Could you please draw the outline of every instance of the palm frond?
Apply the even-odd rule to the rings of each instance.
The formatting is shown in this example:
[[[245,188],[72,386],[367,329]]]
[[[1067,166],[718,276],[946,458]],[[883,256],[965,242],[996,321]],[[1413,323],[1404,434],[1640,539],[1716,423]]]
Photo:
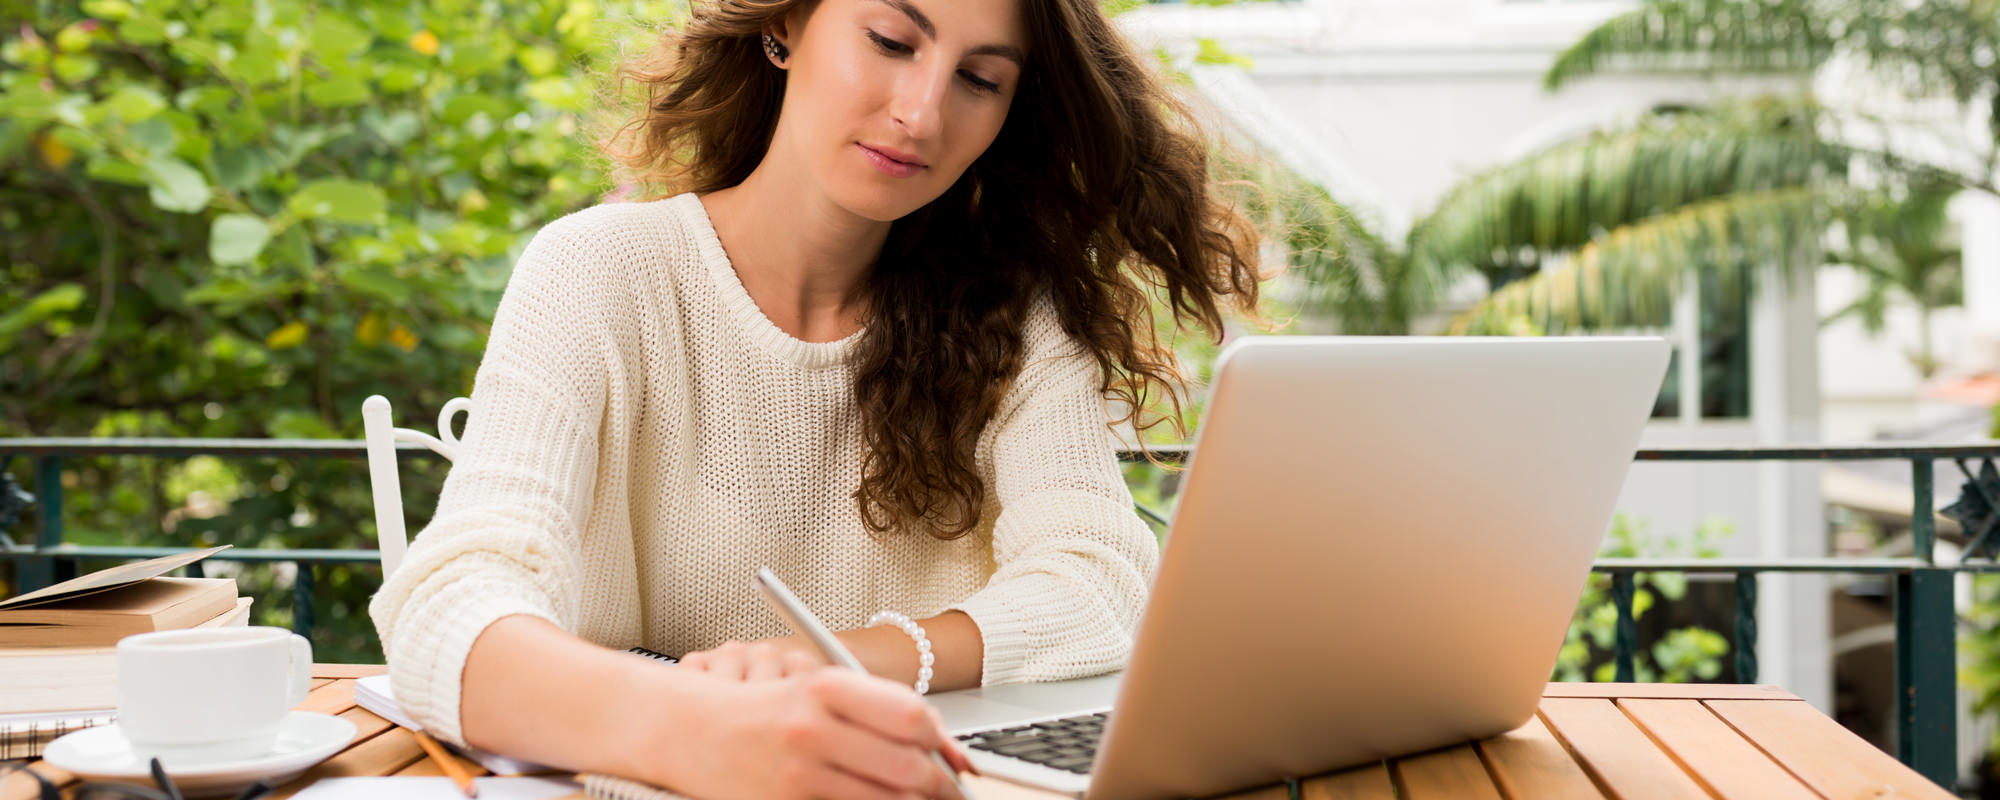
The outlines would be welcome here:
[[[1545,87],[1553,89],[1613,66],[1676,71],[1765,72],[1810,72],[1834,52],[1836,42],[1824,4],[1805,0],[1654,0],[1632,11],[1615,16],[1585,34],[1583,38],[1560,54],[1544,77]]]
[[[1438,270],[1467,267],[1488,271],[1532,271],[1546,259],[1589,243],[1610,230],[1687,205],[1739,193],[1802,186],[1844,174],[1848,153],[1819,139],[1815,123],[1819,109],[1809,101],[1768,99],[1644,120],[1623,129],[1602,131],[1556,145],[1460,182],[1431,212],[1413,226],[1408,246],[1413,258]]]
[[[1270,242],[1282,248],[1286,262],[1286,279],[1292,282],[1301,311],[1335,318],[1342,332],[1350,334],[1407,333],[1413,316],[1429,308],[1441,296],[1447,281],[1444,275],[1414,269],[1406,258],[1371,229],[1360,216],[1321,187],[1273,159],[1224,156],[1217,167],[1220,173],[1255,185],[1259,190],[1241,194],[1245,210],[1255,219]]]
[[[1554,267],[1503,287],[1453,320],[1451,333],[1482,335],[1528,331],[1552,334],[1584,330],[1666,326],[1670,320],[1672,301],[1685,281],[1699,270],[1712,274],[1723,291],[1722,303],[1733,303],[1754,287],[1762,265],[1781,264],[1785,275],[1800,267],[1826,225],[1827,189],[1814,186],[1796,186],[1720,196],[1608,231]]]

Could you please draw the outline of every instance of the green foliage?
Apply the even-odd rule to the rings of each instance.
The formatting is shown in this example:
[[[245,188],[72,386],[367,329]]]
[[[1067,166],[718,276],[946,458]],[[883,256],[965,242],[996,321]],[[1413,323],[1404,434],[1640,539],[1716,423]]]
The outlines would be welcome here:
[[[1215,169],[1220,176],[1240,182],[1236,198],[1240,209],[1257,221],[1265,236],[1284,250],[1285,280],[1274,287],[1289,290],[1290,301],[1315,313],[1333,317],[1342,333],[1357,335],[1408,334],[1414,317],[1434,305],[1442,296],[1448,281],[1432,262],[1414,262],[1374,232],[1356,213],[1333,198],[1327,191],[1271,158],[1239,158],[1223,153]]]
[[[1962,655],[1958,681],[1969,690],[1974,699],[1972,710],[1977,714],[1992,714],[2000,710],[2000,575],[1977,574],[1971,577],[1973,598],[1971,607],[1966,611],[1966,626],[1962,627],[1958,644]],[[1995,732],[1986,744],[1989,753],[2000,753],[2000,732]],[[2000,407],[1995,407],[1995,432],[2000,434]]]
[[[581,126],[591,78],[609,39],[599,4],[570,0],[456,0],[419,4],[372,0],[89,0],[60,4],[0,37],[0,342],[0,435],[359,436],[361,398],[379,391],[417,420],[469,389],[491,315],[519,249],[539,225],[592,202],[605,183]],[[65,504],[71,542],[365,548],[375,538],[365,475],[357,462],[104,459],[75,462]],[[325,660],[379,658],[361,611],[379,574],[321,575],[319,648]],[[260,598],[258,622],[283,624],[290,608],[282,576],[249,566],[242,580]],[[416,524],[437,490],[438,471],[419,469],[406,486]],[[658,2],[636,11],[655,20],[672,18],[672,3]]]
[[[1817,130],[1819,109],[1770,97],[1696,110],[1684,110],[1648,115],[1627,126],[1599,131],[1556,144],[1458,183],[1414,228],[1411,238],[1418,259],[1488,272],[1537,268],[1551,257],[1581,249],[1615,228],[1641,223],[1675,209],[1745,193],[1809,186],[1844,174],[1846,151],[1822,142]]]
[[[1809,0],[1655,0],[1603,23],[1560,54],[1544,79],[1551,90],[1614,65],[1662,69],[1694,69],[1726,73],[1803,72],[1817,67],[1835,50],[1835,36],[1820,9],[1832,4]]]
[[[1898,195],[1880,192],[1860,198],[1840,212],[1845,231],[1845,245],[1828,254],[1831,262],[1848,267],[1866,278],[1866,289],[1851,303],[1826,317],[1826,324],[1847,317],[1856,318],[1869,333],[1878,335],[1885,330],[1889,305],[1899,299],[1915,307],[1919,315],[1919,349],[1906,355],[1924,379],[1932,376],[1940,366],[1932,340],[1930,320],[1935,309],[1963,304],[1962,263],[1960,249],[1950,244],[1946,234],[1946,206],[1959,189],[1948,185],[1916,186]]]
[[[1614,651],[1617,610],[1611,595],[1611,576],[1592,572],[1560,650],[1551,680],[1609,682],[1615,675]],[[1718,632],[1693,625],[1669,631],[1649,647],[1635,651],[1635,677],[1642,682],[1684,682],[1716,679],[1731,642]],[[1616,558],[1688,556],[1711,557],[1718,555],[1717,541],[1733,534],[1731,526],[1713,520],[1698,527],[1690,538],[1655,541],[1646,534],[1645,525],[1620,514],[1615,516],[1600,556]],[[1687,579],[1684,573],[1659,572],[1634,575],[1633,615],[1637,621],[1661,599],[1678,602],[1687,594]]]
[[[1957,176],[1965,185],[1994,189],[1989,159],[2000,145],[2000,72],[1993,67],[2000,50],[2000,4],[1987,0],[1649,0],[1636,9],[1605,21],[1559,56],[1544,81],[1552,89],[1586,76],[1614,69],[1713,72],[1796,72],[1803,78],[1833,57],[1841,56],[1866,67],[1875,78],[1913,98],[1946,98],[1965,105],[1988,122],[1989,140],[1976,157],[1989,168]]]
[[[1780,277],[1820,266],[1816,242],[1836,215],[1863,233],[1896,223],[1896,208],[1846,196],[1855,193],[1925,194],[1995,186],[1990,170],[1953,171],[1937,163],[1993,164],[2000,151],[2000,77],[1991,66],[2000,46],[2000,4],[1985,0],[1650,0],[1601,24],[1558,57],[1545,79],[1553,89],[1583,77],[1617,69],[1742,73],[1793,72],[1803,80],[1834,55],[1843,55],[1911,96],[1990,104],[1974,110],[1990,118],[1992,139],[1932,165],[1888,151],[1868,151],[1841,144],[1837,133],[1881,122],[1851,113],[1833,114],[1809,97],[1681,110],[1657,120],[1568,142],[1475,177],[1456,190],[1412,234],[1412,253],[1448,271],[1468,267],[1483,271],[1498,293],[1453,322],[1455,332],[1470,333],[1659,325],[1688,273],[1704,273],[1728,286],[1750,286],[1765,266],[1777,266]],[[1863,244],[1843,255],[1870,276],[1871,290],[1850,313],[1871,321],[1905,285],[1928,295],[1919,308],[1935,308],[1951,280],[1933,234],[1931,252],[1886,254],[1913,258],[1893,267]],[[1849,184],[1852,166],[1868,163],[1869,183]],[[1935,365],[1927,343],[1912,358],[1922,370]]]

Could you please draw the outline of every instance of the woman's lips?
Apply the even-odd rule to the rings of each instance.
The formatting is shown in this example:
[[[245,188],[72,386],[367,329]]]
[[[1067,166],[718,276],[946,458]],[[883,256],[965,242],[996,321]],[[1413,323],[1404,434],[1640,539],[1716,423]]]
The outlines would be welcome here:
[[[866,145],[857,144],[857,146],[877,169],[893,177],[903,178],[913,176],[927,168],[922,165],[904,162],[891,157]]]

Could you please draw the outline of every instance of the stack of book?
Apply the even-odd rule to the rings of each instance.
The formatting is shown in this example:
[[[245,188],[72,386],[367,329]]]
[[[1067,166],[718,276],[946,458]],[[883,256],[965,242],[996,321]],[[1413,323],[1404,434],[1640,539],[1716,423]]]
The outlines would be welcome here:
[[[0,759],[36,756],[48,741],[73,729],[111,722],[116,702],[116,642],[124,636],[154,631],[248,625],[251,598],[240,597],[233,578],[178,578],[161,576],[223,550],[225,546],[117,566],[0,602]]]

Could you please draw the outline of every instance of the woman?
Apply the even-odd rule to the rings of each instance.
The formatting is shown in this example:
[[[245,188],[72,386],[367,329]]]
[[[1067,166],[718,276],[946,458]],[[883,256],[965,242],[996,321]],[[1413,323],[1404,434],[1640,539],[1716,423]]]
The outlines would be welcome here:
[[[948,778],[925,757],[940,748],[957,769],[967,764],[916,692],[1098,674],[1123,664],[1159,554],[1116,468],[1107,399],[1140,409],[1163,393],[1179,408],[1175,365],[1151,322],[1156,293],[1185,321],[1219,332],[1224,303],[1255,306],[1254,234],[1208,187],[1204,141],[1180,128],[1188,114],[1089,0],[726,0],[698,3],[691,22],[623,73],[647,86],[649,102],[607,145],[660,200],[595,206],[546,226],[522,254],[495,319],[461,453],[432,520],[371,606],[402,702],[438,736],[559,766],[637,777],[702,797],[892,797],[950,794]],[[830,670],[757,601],[749,580],[757,565],[773,567],[878,678]],[[633,644],[686,656],[676,669],[617,652]]]

